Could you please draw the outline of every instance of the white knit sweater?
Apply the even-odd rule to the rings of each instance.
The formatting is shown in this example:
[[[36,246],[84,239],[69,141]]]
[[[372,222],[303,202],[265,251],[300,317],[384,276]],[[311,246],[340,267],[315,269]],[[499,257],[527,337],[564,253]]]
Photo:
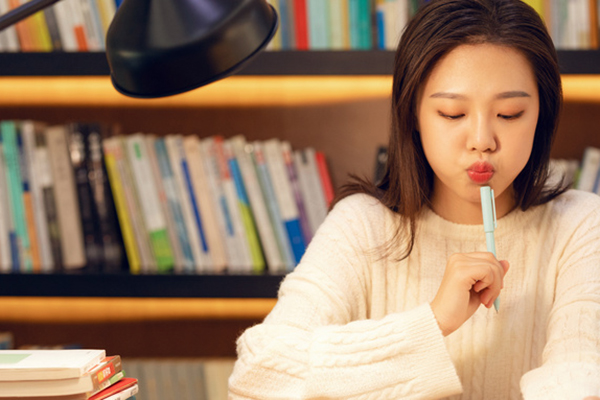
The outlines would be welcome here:
[[[393,255],[382,259],[376,248],[390,238],[400,218],[368,195],[353,195],[338,203],[316,234],[300,264],[282,283],[277,304],[264,322],[247,330],[238,340],[238,359],[230,379],[230,399],[432,399],[450,397],[454,399],[540,399],[581,400],[588,395],[600,395],[600,196],[571,190],[549,203],[524,212],[517,210],[500,219],[496,233],[497,258],[509,260],[511,266],[501,294],[500,312],[482,307],[459,329],[444,339],[429,305],[439,287],[450,254],[487,250],[482,225],[461,225],[446,221],[428,209],[419,220],[415,244],[411,256],[399,263]]]

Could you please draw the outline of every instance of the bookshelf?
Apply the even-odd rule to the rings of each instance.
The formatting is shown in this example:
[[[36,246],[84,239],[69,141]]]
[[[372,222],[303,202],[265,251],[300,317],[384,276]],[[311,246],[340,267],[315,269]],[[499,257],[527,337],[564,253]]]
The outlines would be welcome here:
[[[3,120],[31,118],[59,124],[71,120],[96,120],[121,123],[124,132],[139,131],[160,134],[175,132],[207,135],[218,132],[228,135],[243,133],[255,141],[277,136],[290,141],[293,147],[316,146],[328,155],[334,186],[340,186],[350,172],[369,175],[372,170],[377,145],[386,143],[389,126],[389,103],[393,51],[312,52],[264,52],[237,76],[174,97],[149,100],[129,99],[112,89],[104,53],[0,53],[0,115]],[[132,356],[234,356],[234,339],[245,328],[261,320],[274,305],[278,286],[284,276],[188,275],[81,274],[20,275],[15,273],[0,276],[0,330],[11,330],[25,342],[58,343],[71,340],[112,349],[116,353]],[[600,127],[595,123],[600,101],[600,51],[559,51],[565,97],[565,105],[553,156],[580,158],[586,145],[600,146]],[[161,337],[172,334],[174,328],[182,337],[167,344]]]

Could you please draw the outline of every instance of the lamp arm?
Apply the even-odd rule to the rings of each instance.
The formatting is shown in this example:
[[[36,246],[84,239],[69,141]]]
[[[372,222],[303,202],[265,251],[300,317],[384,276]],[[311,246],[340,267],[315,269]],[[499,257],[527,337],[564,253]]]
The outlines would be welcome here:
[[[60,0],[32,0],[24,4],[23,4],[0,16],[0,31],[8,27],[45,8],[59,1]]]

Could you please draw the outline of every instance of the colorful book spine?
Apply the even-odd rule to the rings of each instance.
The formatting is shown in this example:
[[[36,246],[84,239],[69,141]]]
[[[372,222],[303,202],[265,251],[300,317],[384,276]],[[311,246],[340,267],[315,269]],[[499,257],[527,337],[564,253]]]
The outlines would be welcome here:
[[[246,142],[245,138],[241,134],[229,139],[239,167],[249,200],[266,260],[269,271],[273,273],[281,272],[285,270],[285,264],[277,243],[277,239],[270,219],[266,201],[262,192],[255,167],[252,158],[252,145]]]
[[[306,0],[307,5],[309,40],[309,49],[314,50],[321,50],[328,49],[332,47],[330,31],[330,15],[331,9],[329,1],[315,0]]]
[[[54,7],[48,7],[43,10],[44,17],[47,27],[52,49],[54,51],[62,51],[62,43],[59,26],[57,19],[56,12]]]
[[[20,46],[17,31],[14,25],[6,28],[0,32],[0,43],[2,43],[2,52],[17,52],[20,50]],[[0,0],[0,15],[3,15],[10,11],[9,0]]]
[[[261,248],[260,242],[258,237],[256,225],[252,213],[249,199],[237,159],[234,156],[230,143],[226,142],[223,145],[224,154],[227,160],[238,198],[238,203],[242,220],[244,226],[252,261],[253,272],[258,274],[263,272],[265,268],[265,260]]]
[[[276,139],[271,139],[264,142],[264,154],[270,177],[272,181],[280,213],[286,229],[294,258],[295,264],[299,263],[306,247],[302,232],[299,212],[288,177],[282,152],[280,140]]]
[[[300,185],[296,168],[293,161],[292,150],[290,143],[284,140],[281,144],[281,148],[284,162],[287,172],[290,184],[299,213],[300,223],[305,244],[309,243],[313,235],[308,218],[304,197]]]
[[[127,259],[129,264],[130,272],[137,275],[141,271],[140,261],[140,257],[131,220],[129,213],[118,165],[119,160],[123,160],[124,156],[119,138],[108,138],[103,140],[104,158],[109,183],[111,188],[121,232],[123,238]]]
[[[348,16],[347,9],[348,5],[347,0],[331,0],[329,4],[330,9],[329,16],[330,44],[331,49],[336,50],[344,50],[349,48],[348,43]]]
[[[281,19],[281,13],[279,3],[280,5],[280,0],[268,0],[268,2],[274,9],[278,16],[279,20],[279,26],[275,34],[272,39],[267,46],[267,50],[271,50],[276,51],[282,49],[282,45],[281,40],[282,42],[281,34],[282,30]],[[286,0],[281,0],[282,2]]]
[[[6,165],[4,157],[2,141],[0,136],[0,272],[6,273],[11,271],[13,263],[12,254],[12,242],[17,238],[11,226],[12,214],[11,216],[8,195],[8,189],[6,177]]]
[[[51,6],[55,11],[58,28],[60,35],[62,50],[68,52],[73,52],[78,51],[78,45],[73,26],[73,19],[70,17],[71,13],[70,5],[66,3],[73,0],[65,0],[57,2],[55,5]]]
[[[295,50],[308,50],[309,46],[308,39],[308,22],[307,7],[306,0],[293,0],[293,13],[294,19],[295,41]]]
[[[294,21],[293,12],[292,0],[279,0],[279,13],[280,25],[279,30],[281,34],[281,50],[291,50],[295,49]]]
[[[317,151],[315,152],[316,161],[320,176],[326,201],[328,207],[330,206],[333,200],[335,195],[333,186],[331,178],[327,164],[326,158],[323,152]]]
[[[182,268],[181,272],[190,272],[195,269],[194,258],[188,236],[184,217],[180,200],[177,191],[177,186],[168,155],[165,143],[164,138],[157,138],[154,143],[158,163],[167,201],[172,215],[175,222],[177,237],[181,247],[183,258]]]
[[[31,255],[31,251],[23,198],[23,187],[22,185],[17,138],[17,128],[14,121],[0,121],[0,129],[2,137],[4,155],[7,168],[7,180],[10,196],[10,208],[14,218],[17,237],[18,250],[20,265],[12,265],[15,270],[23,272],[29,272],[33,270],[33,265]]]
[[[314,236],[318,228],[324,220],[327,214],[327,207],[316,165],[310,166],[305,150],[297,150],[293,152],[294,164],[298,173],[298,178],[300,186],[304,195],[306,209],[312,235]]]
[[[155,183],[148,157],[144,139],[142,134],[134,134],[128,136],[125,140],[134,180],[134,184],[137,191],[143,217],[147,232],[149,236],[153,255],[156,261],[158,272],[166,272],[171,270],[174,265],[173,255],[170,244],[165,219],[161,208]]]

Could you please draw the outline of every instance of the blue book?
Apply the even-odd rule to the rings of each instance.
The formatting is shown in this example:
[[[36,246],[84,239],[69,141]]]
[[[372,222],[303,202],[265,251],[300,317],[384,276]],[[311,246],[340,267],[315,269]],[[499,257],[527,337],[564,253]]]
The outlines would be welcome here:
[[[382,7],[378,7],[376,11],[376,15],[377,37],[377,48],[382,50],[386,49],[385,32],[386,27],[385,26],[385,9]]]
[[[187,234],[185,222],[180,202],[177,196],[177,192],[176,183],[169,159],[165,143],[163,138],[157,138],[154,143],[157,159],[165,193],[167,198],[167,202],[175,223],[177,236],[180,243],[184,260],[184,271],[189,272],[194,271],[195,267],[193,254],[190,242]]]
[[[279,0],[279,29],[281,37],[281,50],[293,50],[294,46],[294,37],[293,33],[294,29],[293,16],[292,12],[293,8],[291,3],[289,3],[289,0]]]
[[[330,2],[321,0],[307,0],[309,47],[310,50],[322,50],[331,48],[330,27]]]
[[[188,165],[186,160],[182,158],[181,162],[181,166],[185,182],[192,207],[197,228],[199,233],[201,248],[204,253],[208,253],[209,250],[204,229],[200,212],[192,183]]]

